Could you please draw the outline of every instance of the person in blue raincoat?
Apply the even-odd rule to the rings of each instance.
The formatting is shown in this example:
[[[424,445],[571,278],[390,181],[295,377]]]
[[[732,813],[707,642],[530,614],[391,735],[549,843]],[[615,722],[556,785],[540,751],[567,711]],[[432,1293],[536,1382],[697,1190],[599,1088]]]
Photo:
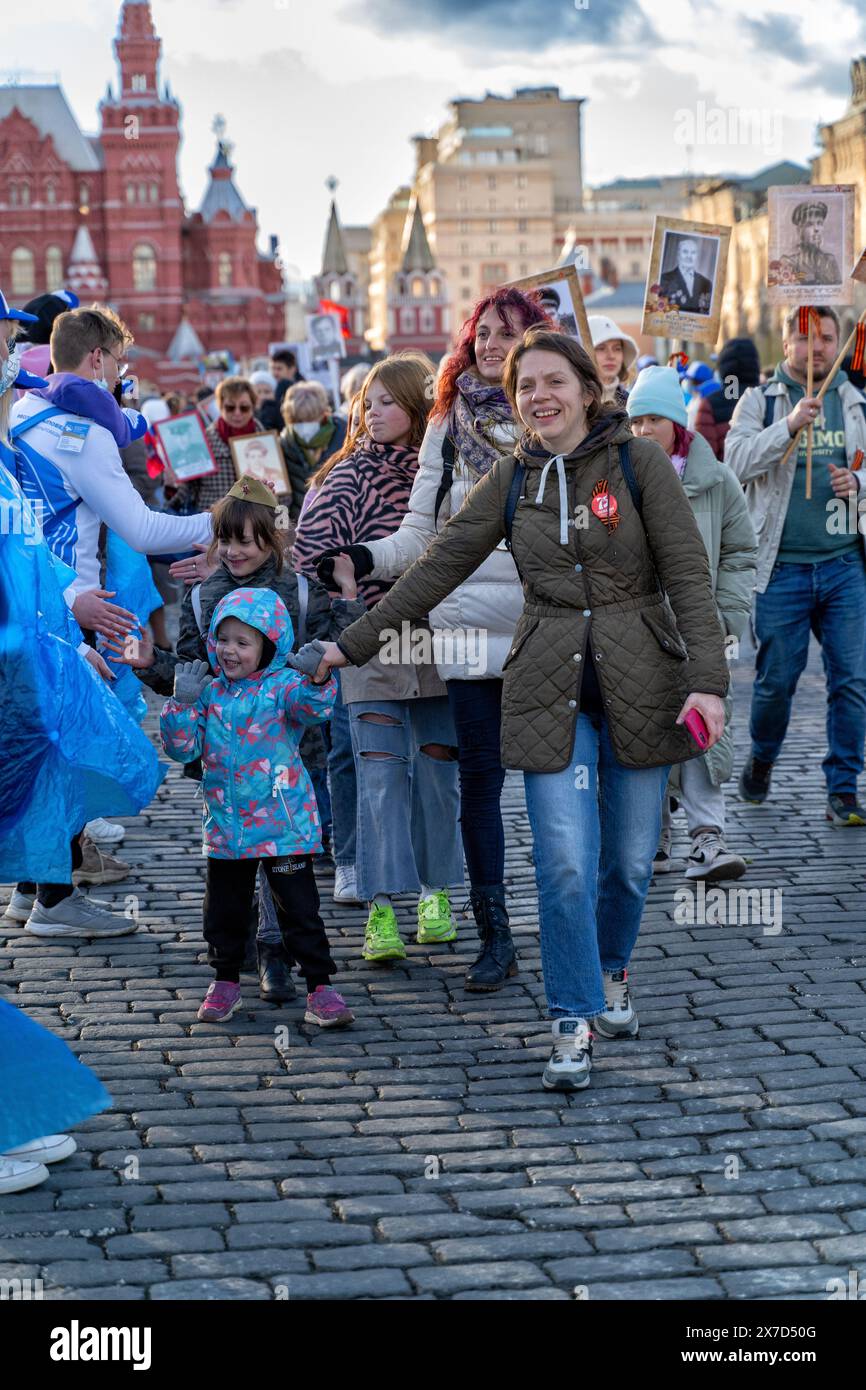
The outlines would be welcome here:
[[[123,935],[136,929],[136,923],[98,908],[71,883],[79,836],[70,841],[70,830],[101,814],[134,815],[151,801],[164,775],[154,749],[102,678],[111,675],[101,658],[88,647],[66,601],[76,575],[52,554],[43,540],[39,520],[9,469],[15,461],[6,439],[10,394],[18,375],[18,354],[10,343],[21,311],[11,310],[0,295],[0,556],[0,801],[0,882],[32,881],[40,886],[26,928],[39,936]]]

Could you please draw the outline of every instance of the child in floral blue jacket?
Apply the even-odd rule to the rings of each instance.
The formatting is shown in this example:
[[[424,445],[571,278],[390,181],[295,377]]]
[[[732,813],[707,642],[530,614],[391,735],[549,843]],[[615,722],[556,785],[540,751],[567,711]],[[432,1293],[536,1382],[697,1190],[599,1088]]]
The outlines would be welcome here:
[[[335,969],[321,917],[311,855],[321,848],[321,833],[314,789],[297,751],[304,726],[329,719],[337,690],[333,679],[320,686],[286,665],[295,638],[289,613],[279,596],[270,589],[237,588],[216,604],[206,644],[214,679],[202,660],[179,664],[175,671],[174,696],[165,703],[160,720],[163,745],[170,757],[184,763],[202,758],[204,799],[204,852],[208,859],[203,931],[216,978],[197,1014],[201,1021],[224,1021],[240,1005],[240,975],[257,868],[260,860],[270,884],[285,948],[298,961],[308,987],[306,1021],[328,1027],[351,1023],[354,1017],[329,980]]]

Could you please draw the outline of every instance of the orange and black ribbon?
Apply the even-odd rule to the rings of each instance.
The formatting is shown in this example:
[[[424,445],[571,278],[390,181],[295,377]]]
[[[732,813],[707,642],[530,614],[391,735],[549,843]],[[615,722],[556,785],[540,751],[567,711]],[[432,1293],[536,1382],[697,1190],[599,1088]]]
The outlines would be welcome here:
[[[668,367],[677,367],[685,369],[689,362],[689,356],[683,351],[670,354],[668,361]]]
[[[798,333],[803,336],[808,336],[810,318],[816,330],[820,328],[820,317],[817,311],[814,307],[806,306],[800,306],[798,316]]]
[[[866,324],[859,322],[856,327],[855,340],[852,354],[851,365],[851,371],[862,372],[864,367],[864,357],[866,357]]]
[[[607,479],[596,481],[593,487],[592,493],[591,510],[605,526],[609,535],[613,533],[619,524],[620,520],[616,498],[609,492],[609,483]],[[600,501],[603,497],[605,502]]]
[[[852,471],[856,472],[861,469],[864,458],[864,451],[858,448],[854,455],[850,466]]]

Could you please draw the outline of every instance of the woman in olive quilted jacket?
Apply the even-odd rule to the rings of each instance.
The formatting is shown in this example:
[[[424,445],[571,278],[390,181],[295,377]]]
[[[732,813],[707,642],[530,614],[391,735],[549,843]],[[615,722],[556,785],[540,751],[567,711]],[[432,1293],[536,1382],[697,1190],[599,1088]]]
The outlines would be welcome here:
[[[366,662],[379,648],[380,634],[441,601],[507,533],[506,514],[511,511],[513,554],[524,583],[525,604],[504,669],[502,752],[504,766],[523,769],[539,893],[542,967],[555,1041],[542,1081],[547,1089],[579,1090],[590,1083],[592,1024],[602,1037],[635,1036],[639,1025],[628,994],[627,969],[638,933],[660,827],[662,799],[670,766],[700,753],[682,723],[691,709],[703,716],[711,746],[722,734],[728,673],[704,545],[683,487],[663,450],[654,441],[633,439],[623,410],[601,406],[602,385],[587,353],[568,336],[531,328],[509,355],[503,382],[526,429],[514,457],[497,462],[430,547],[375,608],[345,630],[336,644],[315,645],[323,667]]]

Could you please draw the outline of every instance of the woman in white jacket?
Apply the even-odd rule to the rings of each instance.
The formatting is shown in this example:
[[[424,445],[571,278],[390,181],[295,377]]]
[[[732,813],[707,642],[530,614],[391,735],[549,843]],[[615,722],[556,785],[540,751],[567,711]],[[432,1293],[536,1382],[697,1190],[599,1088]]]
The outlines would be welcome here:
[[[471,903],[481,939],[481,953],[466,975],[467,990],[498,990],[517,969],[505,905],[504,874],[504,835],[499,801],[504,780],[499,748],[502,669],[523,604],[523,591],[513,560],[504,545],[493,552],[476,571],[429,615],[434,634],[433,654],[439,674],[446,684],[458,738],[462,839],[471,888]],[[421,449],[407,514],[396,532],[382,539],[329,552],[320,560],[319,577],[331,584],[347,571],[357,578],[395,579],[422,555],[447,520],[461,508],[470,491],[500,456],[511,454],[520,431],[501,385],[506,355],[530,324],[550,322],[535,297],[505,287],[477,302],[439,376],[436,399]]]

